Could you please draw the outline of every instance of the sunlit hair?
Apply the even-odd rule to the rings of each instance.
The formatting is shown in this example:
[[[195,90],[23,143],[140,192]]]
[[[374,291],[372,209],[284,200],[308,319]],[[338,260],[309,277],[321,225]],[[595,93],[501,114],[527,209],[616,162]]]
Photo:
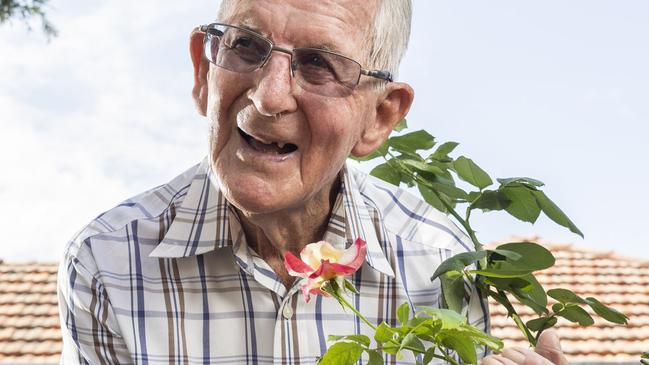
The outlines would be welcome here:
[[[411,0],[377,0],[378,6],[367,39],[367,44],[369,44],[368,55],[363,66],[367,68],[381,70],[389,70],[396,79],[400,62],[407,48],[409,39],[411,26],[412,6]],[[222,21],[229,18],[233,10],[241,0],[222,0],[218,15],[218,19]],[[385,83],[377,83],[382,85]]]

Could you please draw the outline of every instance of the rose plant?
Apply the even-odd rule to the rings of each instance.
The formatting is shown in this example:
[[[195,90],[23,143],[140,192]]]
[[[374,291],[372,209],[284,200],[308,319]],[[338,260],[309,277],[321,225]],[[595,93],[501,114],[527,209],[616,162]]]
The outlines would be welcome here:
[[[442,359],[454,364],[458,364],[451,354],[455,350],[467,362],[476,362],[475,345],[487,346],[495,350],[502,348],[501,341],[469,325],[466,318],[451,310],[445,309],[425,307],[418,308],[418,312],[411,318],[409,304],[403,303],[397,310],[400,327],[391,327],[385,321],[377,326],[364,317],[345,297],[347,292],[359,293],[353,284],[344,277],[355,273],[365,260],[366,242],[358,237],[353,245],[345,250],[335,248],[326,241],[307,244],[300,253],[300,259],[288,251],[284,255],[284,264],[290,275],[304,279],[299,283],[305,302],[309,301],[312,294],[336,298],[342,307],[352,311],[374,331],[375,348],[371,346],[371,340],[367,335],[359,334],[336,336],[329,336],[329,340],[336,341],[319,360],[318,364],[352,364],[358,361],[364,351],[368,354],[369,364],[383,364],[382,352],[401,356],[402,351],[411,351],[422,356],[425,364],[434,358]]]
[[[406,302],[398,308],[399,327],[393,328],[382,322],[378,327],[371,324],[345,300],[345,291],[356,291],[351,283],[343,277],[352,273],[351,267],[358,267],[362,262],[358,243],[344,253],[331,251],[335,249],[322,243],[306,250],[302,256],[303,266],[295,256],[287,258],[287,269],[295,275],[305,278],[302,289],[303,294],[322,294],[334,297],[346,308],[350,309],[374,330],[375,347],[370,347],[370,338],[363,335],[330,336],[330,340],[336,341],[320,359],[320,364],[354,364],[365,351],[369,356],[369,364],[383,364],[381,352],[399,355],[403,351],[412,351],[425,364],[436,358],[456,364],[451,352],[457,353],[463,363],[477,363],[476,346],[486,346],[497,352],[502,346],[501,341],[469,325],[459,313],[466,294],[463,287],[465,279],[472,280],[483,297],[490,297],[503,306],[533,347],[543,331],[554,326],[559,316],[584,327],[594,324],[593,316],[582,307],[590,307],[593,312],[607,321],[625,325],[628,319],[624,314],[603,304],[594,297],[583,298],[568,289],[557,288],[546,291],[534,276],[534,272],[552,267],[556,258],[543,246],[530,242],[509,242],[492,249],[484,249],[469,221],[474,210],[486,212],[504,211],[515,218],[534,224],[542,211],[549,219],[583,237],[581,231],[541,189],[544,185],[541,181],[526,177],[500,178],[496,187],[492,178],[471,159],[464,156],[454,158],[449,155],[458,147],[458,142],[448,142],[437,145],[434,137],[424,130],[400,134],[406,127],[405,119],[395,129],[396,135],[391,137],[371,155],[356,160],[364,161],[382,157],[385,161],[375,167],[370,174],[397,186],[401,184],[417,188],[426,202],[452,217],[464,230],[473,243],[475,251],[458,254],[444,261],[436,270],[430,280],[440,280],[442,291],[442,308],[418,308],[412,316]],[[538,317],[525,322],[514,307],[513,301],[530,308]],[[474,187],[467,191],[456,185],[456,178]],[[548,309],[548,297],[557,301]],[[459,207],[464,208],[464,214],[460,213]]]

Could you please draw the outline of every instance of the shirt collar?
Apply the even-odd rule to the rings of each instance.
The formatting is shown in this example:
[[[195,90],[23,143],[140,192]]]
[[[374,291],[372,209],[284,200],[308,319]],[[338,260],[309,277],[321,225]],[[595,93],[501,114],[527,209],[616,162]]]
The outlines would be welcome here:
[[[163,239],[149,255],[151,257],[165,257],[174,258],[198,255],[223,247],[232,246],[233,242],[231,235],[230,216],[234,211],[221,192],[210,167],[209,161],[206,157],[200,164],[184,199],[178,208],[171,224]],[[367,247],[366,261],[373,268],[389,276],[395,276],[391,266],[387,259],[377,236],[377,227],[365,204],[353,175],[349,170],[351,166],[347,165],[342,170],[341,189],[337,204],[334,208],[339,214],[344,213],[344,227],[347,247],[357,238],[365,240]],[[334,224],[332,219],[328,225]]]

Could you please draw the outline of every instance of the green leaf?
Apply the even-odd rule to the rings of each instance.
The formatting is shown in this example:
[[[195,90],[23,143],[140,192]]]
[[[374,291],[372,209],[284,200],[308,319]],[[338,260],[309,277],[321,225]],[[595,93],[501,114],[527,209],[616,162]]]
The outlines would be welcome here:
[[[443,261],[438,267],[431,278],[431,281],[436,279],[440,275],[450,271],[454,271],[461,272],[465,267],[470,265],[486,257],[487,253],[486,251],[472,251],[470,252],[463,252],[455,255]]]
[[[416,171],[421,172],[421,171],[430,173],[435,174],[444,174],[444,171],[438,167],[431,164],[428,164],[420,161],[409,159],[402,159],[401,161],[406,165],[415,169]]]
[[[505,209],[509,214],[518,219],[526,222],[535,223],[541,211],[541,209],[531,190],[522,186],[506,186],[500,189],[504,195],[510,202]]]
[[[454,199],[458,199],[467,200],[469,195],[463,190],[453,185],[433,182],[431,184],[434,189]]]
[[[442,340],[442,344],[446,347],[451,349],[455,351],[465,363],[476,364],[477,362],[477,355],[475,346],[473,342],[470,338],[465,337],[463,333],[459,331],[455,330],[450,330],[440,334]]]
[[[522,255],[518,253],[512,251],[499,249],[495,249],[491,250],[486,250],[489,254],[489,259],[490,261],[499,260],[509,259],[514,261],[519,259],[523,256]],[[501,259],[498,255],[502,256],[502,258]]]
[[[386,322],[382,322],[377,328],[376,332],[375,333],[374,338],[376,342],[382,344],[391,341],[395,332]]]
[[[553,327],[557,322],[557,317],[552,316],[554,317],[541,317],[531,320],[526,323],[527,327],[532,331],[537,332],[540,330],[545,330],[545,329]]]
[[[429,188],[419,183],[417,186],[420,193],[425,201],[433,207],[438,210],[445,213],[449,212],[445,206],[438,196]]]
[[[433,346],[429,348],[428,348],[425,353],[423,359],[423,365],[426,365],[430,363],[434,357],[433,354],[434,356],[436,348],[437,347]]]
[[[381,348],[381,351],[388,354],[395,355],[396,355],[399,350],[399,348],[398,346],[390,345],[391,346],[386,346]]]
[[[538,180],[532,178],[522,177],[514,177],[512,178],[498,178],[497,181],[502,185],[507,185],[513,183],[517,183],[526,185],[534,187],[541,187],[545,185],[544,183]]]
[[[407,323],[409,319],[410,312],[410,308],[407,302],[404,302],[398,307],[397,312],[397,317],[400,324],[403,325]]]
[[[409,333],[402,339],[400,350],[404,349],[405,347],[409,347],[408,350],[410,350],[414,352],[423,353],[425,352],[425,348],[423,344],[419,339],[414,333]]]
[[[548,312],[546,308],[547,304],[547,295],[541,284],[537,281],[533,274],[529,274],[529,275],[521,278],[529,283],[529,285],[521,288],[512,288],[512,293],[518,300],[518,301],[534,310],[538,314],[545,314]]]
[[[485,279],[491,284],[499,289],[512,293],[518,300],[518,301],[534,310],[538,314],[543,314],[547,313],[547,296],[542,286],[531,273],[525,276],[514,278],[491,278]]]
[[[459,158],[454,161],[454,167],[459,177],[470,184],[477,187],[482,190],[493,183],[492,179],[491,179],[487,173],[478,166],[470,159],[464,156],[460,156]]]
[[[484,211],[488,211],[501,210],[505,209],[510,203],[507,197],[500,191],[485,190],[476,197],[473,192],[469,194],[469,200],[473,201],[471,205],[470,204],[470,209],[480,209]]]
[[[582,326],[589,326],[595,323],[593,319],[583,308],[575,305],[568,305],[561,311],[556,314],[569,320],[569,321],[577,323]]]
[[[469,202],[473,202],[481,196],[482,196],[482,194],[481,192],[477,192],[473,191],[468,193],[468,200]]]
[[[587,297],[586,300],[587,303],[596,313],[607,321],[619,324],[627,324],[628,320],[627,316],[620,312],[599,302],[596,298],[591,297]]]
[[[516,278],[523,277],[530,274],[532,272],[528,270],[507,270],[496,268],[486,268],[488,269],[476,270],[471,270],[470,273],[480,275],[491,278]]]
[[[377,166],[371,170],[370,175],[374,176],[383,180],[391,184],[398,186],[401,180],[401,174],[393,167],[389,163],[384,163]]]
[[[394,131],[399,132],[400,132],[408,127],[407,124],[407,122],[405,118],[404,118],[400,120],[394,128]]]
[[[374,159],[379,157],[383,157],[387,154],[388,150],[388,146],[387,142],[385,142],[379,146],[375,151],[366,156],[360,157],[355,156],[351,155],[348,157],[350,158],[357,161],[366,161]]]
[[[568,304],[572,303],[577,304],[587,304],[587,302],[573,292],[567,289],[559,288],[555,288],[547,291],[548,295],[558,301],[564,304]]]
[[[455,311],[448,309],[429,307],[418,307],[418,314],[424,314],[428,316],[441,322],[441,329],[447,330],[450,329],[455,329],[467,324],[467,318]]]
[[[374,350],[366,350],[369,356],[369,359],[367,365],[383,365],[384,363],[383,357],[380,355],[378,351]]]
[[[360,293],[358,291],[353,284],[352,282],[347,279],[344,279],[344,283],[345,289],[355,294],[356,294]]]
[[[429,159],[433,159],[444,160],[448,159],[448,154],[452,152],[459,144],[459,143],[451,141],[442,144],[438,147],[437,148],[435,152],[429,156]]]
[[[500,250],[512,251],[522,256],[516,260],[507,260],[506,265],[500,266],[504,269],[510,269],[534,271],[543,270],[553,266],[555,263],[555,259],[551,252],[541,245],[531,242],[516,242],[512,243],[506,243],[498,246],[497,249]]]
[[[453,275],[449,275],[453,272],[448,272],[438,277],[440,278],[443,297],[446,304],[447,308],[456,312],[461,313],[463,301],[465,294],[463,275],[460,273]]]
[[[434,137],[424,130],[421,130],[413,132],[404,135],[391,137],[388,140],[388,144],[397,151],[414,153],[416,150],[423,149],[425,150],[433,147],[435,143]]]
[[[332,341],[347,340],[361,344],[367,346],[369,346],[371,342],[370,338],[367,336],[359,334],[354,334],[356,335],[329,335],[328,337],[328,341]]]
[[[478,329],[468,324],[464,324],[459,330],[471,338],[477,345],[489,346],[488,347],[497,352],[501,351],[503,347],[503,342],[498,338],[485,333]]]
[[[567,216],[561,211],[559,207],[550,200],[544,192],[540,191],[534,191],[535,198],[536,198],[539,205],[545,214],[552,220],[558,224],[567,228],[572,232],[578,234],[583,238],[583,234]]]
[[[337,342],[328,348],[324,355],[319,360],[318,364],[325,365],[352,365],[356,363],[362,354],[363,351],[363,347],[357,343],[353,342]]]

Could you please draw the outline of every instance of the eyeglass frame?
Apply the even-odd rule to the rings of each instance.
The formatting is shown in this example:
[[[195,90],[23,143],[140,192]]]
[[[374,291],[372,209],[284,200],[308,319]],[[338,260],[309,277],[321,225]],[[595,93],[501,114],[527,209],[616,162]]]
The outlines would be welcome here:
[[[294,77],[294,68],[293,57],[295,50],[313,50],[330,54],[344,58],[359,65],[360,71],[358,79],[352,89],[356,87],[360,82],[360,76],[363,75],[387,81],[388,82],[393,82],[393,76],[391,72],[386,70],[372,70],[364,68],[358,61],[338,53],[319,48],[307,47],[301,47],[290,49],[282,47],[276,46],[273,41],[259,33],[249,29],[225,23],[215,22],[198,26],[193,30],[207,34],[208,29],[213,26],[225,26],[230,27],[254,34],[268,43],[271,47],[263,62],[255,69],[250,71],[251,72],[262,69],[271,57],[273,51],[284,53],[289,55],[291,60],[291,73]],[[216,64],[212,61],[208,59],[210,63]],[[202,52],[206,59],[205,52]],[[205,44],[203,41],[203,45],[205,48]]]

